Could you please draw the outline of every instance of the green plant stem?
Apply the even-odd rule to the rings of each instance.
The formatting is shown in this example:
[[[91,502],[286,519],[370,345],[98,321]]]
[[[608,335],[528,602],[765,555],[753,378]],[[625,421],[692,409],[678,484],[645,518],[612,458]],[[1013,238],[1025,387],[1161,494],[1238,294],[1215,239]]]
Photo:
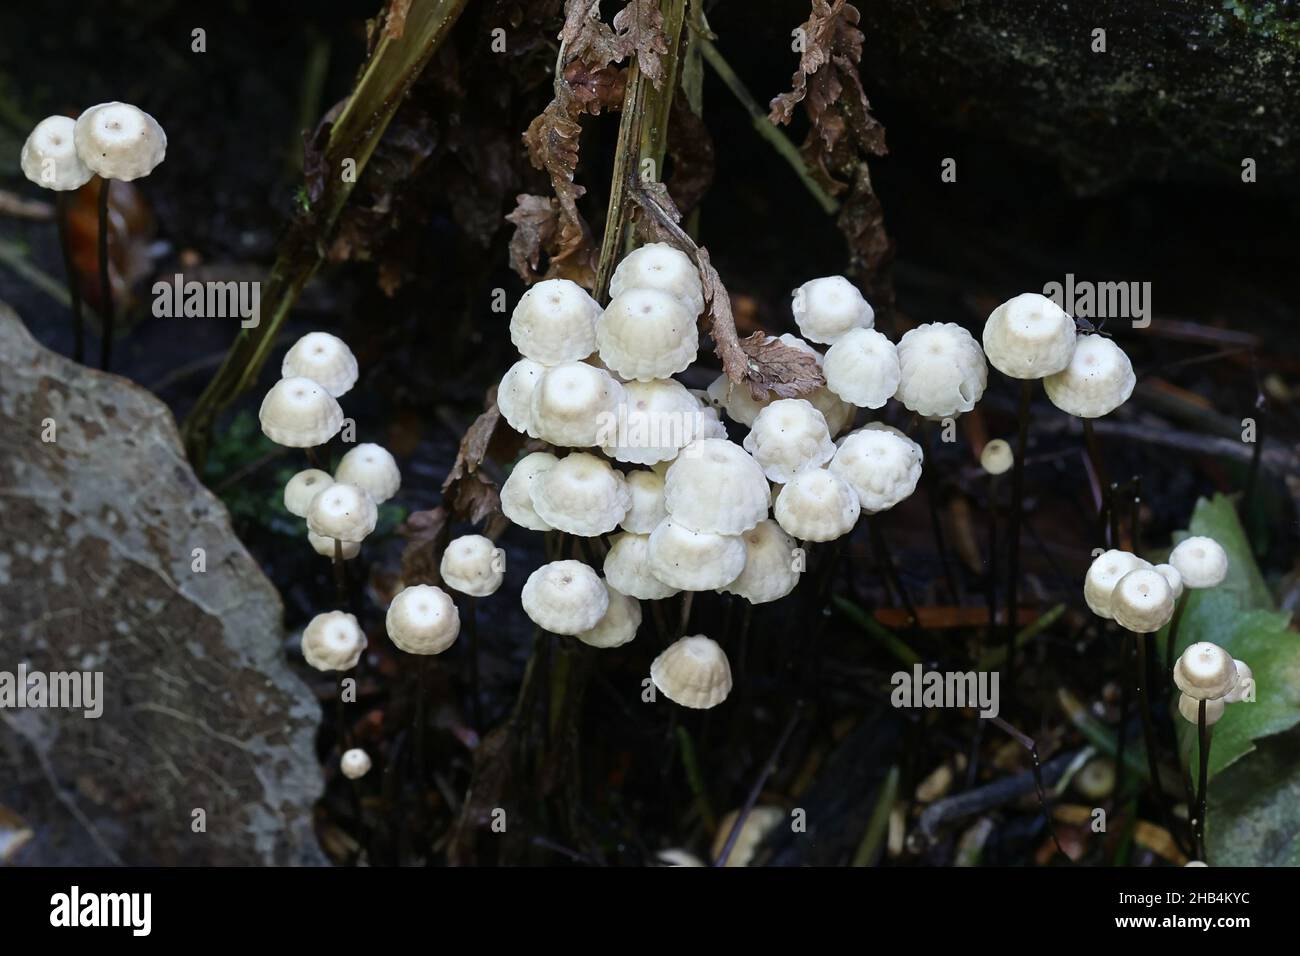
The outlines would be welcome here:
[[[1007,620],[1005,624],[1007,681],[1013,700],[1016,674],[1016,656],[1015,639],[1018,620],[1018,595],[1020,564],[1021,527],[1023,507],[1025,459],[1034,381],[1029,379],[1021,381],[1018,415],[1017,444],[1013,469],[1013,480],[1009,535],[1009,553],[1006,610]]]
[[[688,730],[679,724],[674,729],[683,766],[701,821],[707,830],[711,832],[716,829],[717,821],[709,799],[703,775],[700,769],[692,739]]]
[[[855,624],[876,640],[897,659],[907,667],[922,663],[922,658],[904,641],[877,621],[870,614],[848,599],[836,595],[831,600],[834,607],[843,613]]]
[[[871,866],[879,858],[881,847],[888,832],[889,820],[897,796],[900,774],[900,768],[894,764],[889,770],[880,788],[876,802],[852,861],[852,866],[857,867]]]
[[[98,202],[98,267],[101,297],[100,309],[102,318],[100,360],[100,368],[105,371],[110,370],[112,350],[115,328],[113,293],[110,278],[109,245],[109,198],[111,180],[103,179],[100,183]]]
[[[73,317],[74,343],[74,360],[79,363],[84,363],[85,343],[85,329],[83,307],[78,279],[73,262],[68,229],[68,191],[58,191],[56,199],[56,213],[58,233]]]

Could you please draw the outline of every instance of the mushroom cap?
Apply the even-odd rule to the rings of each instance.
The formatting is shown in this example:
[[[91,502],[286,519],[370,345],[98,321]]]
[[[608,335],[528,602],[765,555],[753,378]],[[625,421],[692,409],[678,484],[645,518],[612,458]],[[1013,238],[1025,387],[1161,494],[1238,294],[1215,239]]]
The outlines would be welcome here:
[[[1171,589],[1173,599],[1176,603],[1183,593],[1184,589],[1182,577],[1179,571],[1170,564],[1161,564],[1155,566],[1155,570],[1164,576]]]
[[[595,627],[608,610],[609,596],[605,584],[588,565],[576,560],[562,560],[546,564],[533,571],[521,591],[521,603],[528,617],[541,628],[552,633],[563,635],[576,635]]]
[[[1253,671],[1246,663],[1238,659],[1234,659],[1234,665],[1237,672],[1237,681],[1232,690],[1227,693],[1222,699],[1224,703],[1238,703],[1249,698],[1253,700],[1253,693],[1255,686]]]
[[[1094,614],[1108,620],[1113,619],[1112,597],[1116,584],[1127,574],[1144,566],[1144,562],[1131,553],[1116,549],[1112,549],[1104,552],[1093,560],[1086,575],[1083,590],[1085,601]]]
[[[594,447],[617,420],[617,409],[624,396],[624,386],[617,382],[604,370],[580,361],[571,361],[547,368],[536,384],[531,397],[530,417],[536,436],[552,444],[573,447]]]
[[[726,868],[749,866],[769,834],[786,819],[785,811],[778,806],[762,805],[753,807],[745,818],[738,835],[725,864]],[[727,812],[719,823],[710,856],[715,860],[720,858],[740,813],[738,809]]]
[[[333,484],[334,480],[328,473],[320,469],[310,468],[297,472],[285,486],[283,500],[285,508],[294,516],[303,518],[307,516],[311,501],[319,491]]]
[[[307,538],[309,543],[317,554],[333,559],[336,551],[334,538],[320,535],[308,530]],[[345,560],[351,560],[358,556],[360,549],[360,542],[341,542],[341,557]]]
[[[630,496],[630,505],[620,525],[625,531],[649,535],[667,515],[665,501],[663,477],[652,471],[638,470],[625,474],[625,480]]]
[[[314,447],[328,442],[341,428],[344,416],[341,407],[325,388],[314,381],[303,377],[283,378],[275,383],[265,396],[259,410],[259,420],[264,434],[275,443],[287,447]]]
[[[309,529],[316,534],[346,542],[360,542],[373,532],[377,522],[377,507],[374,500],[367,491],[357,486],[341,482],[336,482],[317,493],[310,503],[306,517]]]
[[[497,392],[497,406],[507,423],[514,431],[536,437],[532,422],[532,397],[537,384],[547,368],[531,359],[521,358],[509,368],[501,380]]]
[[[804,467],[820,466],[830,461],[836,452],[825,418],[809,401],[802,399],[779,399],[764,407],[756,417],[742,447],[758,462],[768,480],[783,484]]]
[[[1199,706],[1202,699],[1184,693],[1179,695],[1178,709],[1181,716],[1191,724],[1199,726]],[[1222,718],[1225,712],[1225,701],[1221,699],[1206,699],[1206,726],[1212,726]]]
[[[673,518],[666,518],[649,537],[647,552],[647,567],[652,575],[673,588],[686,591],[704,591],[721,589],[735,580],[743,570],[747,555],[746,545],[742,536],[695,531],[678,524]]]
[[[582,360],[596,351],[595,322],[601,310],[599,304],[579,285],[569,279],[547,279],[537,283],[525,292],[514,309],[510,322],[511,341],[522,356],[547,366]]]
[[[1050,299],[1039,293],[1025,293],[1011,298],[994,309],[986,321],[983,332],[983,345],[988,361],[1003,374],[1016,379],[1040,379],[1066,369],[1076,346],[1077,333],[1073,319]]]
[[[378,505],[394,497],[401,484],[400,471],[392,455],[380,445],[372,443],[362,443],[345,453],[335,471],[334,480],[355,485],[367,491]]]
[[[691,316],[700,316],[704,307],[704,296],[698,270],[688,255],[666,243],[648,243],[629,253],[617,266],[610,280],[609,293],[615,298],[629,291],[637,289],[652,289],[668,293],[683,304]]]
[[[390,638],[398,648],[408,653],[420,655],[433,655],[443,652],[455,642],[460,630],[459,612],[451,597],[439,587],[421,584],[406,587],[393,598],[386,615],[386,629]]]
[[[1000,475],[1011,469],[1014,463],[1014,453],[1009,443],[1002,439],[993,439],[986,443],[980,455],[980,465],[989,475]]]
[[[711,403],[716,407],[724,410],[729,418],[747,427],[751,426],[759,411],[776,398],[775,394],[770,392],[767,398],[761,401],[754,399],[748,385],[735,385],[724,372],[717,377],[708,387],[707,392]]]
[[[617,591],[606,580],[605,585],[608,597],[608,606],[605,613],[593,628],[576,634],[577,639],[590,646],[601,648],[611,648],[620,646],[629,642],[635,637],[642,619],[642,611],[638,601]]]
[[[828,388],[841,399],[859,407],[875,409],[882,407],[897,391],[901,375],[897,348],[885,335],[873,329],[857,328],[849,331],[830,346],[824,358],[823,369]]]
[[[340,759],[340,769],[346,778],[355,780],[364,776],[372,767],[371,759],[365,750],[358,748],[353,748],[344,752]]]
[[[302,652],[307,663],[319,671],[344,671],[356,666],[367,644],[365,635],[354,615],[340,611],[332,611],[315,615],[304,629],[301,640]]]
[[[987,382],[987,364],[980,346],[966,329],[954,323],[931,323],[918,326],[905,333],[897,344],[900,367],[900,382],[895,397],[909,410],[927,417],[946,417],[970,411],[982,396]]]
[[[666,598],[678,593],[678,589],[667,584],[651,573],[649,565],[649,548],[650,534],[622,533],[612,537],[610,549],[605,558],[603,568],[607,581],[611,587],[619,592],[641,600],[654,600]]]
[[[1086,798],[1094,800],[1103,800],[1113,792],[1117,776],[1115,762],[1108,757],[1098,757],[1091,760],[1075,775],[1073,782],[1075,789]]]
[[[1170,553],[1169,562],[1182,576],[1184,586],[1193,589],[1218,586],[1225,579],[1228,567],[1228,557],[1222,546],[1212,538],[1204,536],[1191,536],[1180,542]]]
[[[1116,622],[1127,630],[1139,634],[1153,633],[1161,629],[1172,617],[1175,605],[1172,590],[1163,574],[1154,568],[1138,568],[1127,573],[1118,582],[1113,590],[1111,598],[1111,610]]]
[[[500,496],[501,510],[505,517],[516,525],[535,531],[549,531],[553,528],[537,514],[532,503],[532,490],[536,479],[560,460],[549,452],[538,451],[526,455],[515,464],[501,489]]]
[[[707,866],[704,862],[684,848],[666,848],[656,852],[656,860],[659,865],[670,867],[702,867]]]
[[[837,474],[823,468],[809,468],[800,472],[784,485],[777,497],[773,511],[776,520],[782,529],[797,539],[815,542],[834,540],[851,531],[860,514],[860,503],[858,495],[850,485]]]
[[[287,352],[282,363],[282,378],[304,377],[318,383],[335,398],[341,397],[353,387],[358,377],[358,363],[353,353],[343,340],[329,333],[317,331],[302,336]]]
[[[872,513],[890,509],[913,493],[921,476],[923,456],[921,446],[896,428],[874,422],[844,437],[829,464],[829,470],[844,480],[857,495],[862,510]]]
[[[643,381],[666,378],[685,369],[695,360],[698,349],[698,332],[696,318],[681,301],[666,292],[651,288],[626,290],[613,298],[596,323],[596,339],[601,360],[611,369],[628,379]]]
[[[682,706],[695,709],[712,708],[726,699],[732,687],[732,677],[727,656],[719,644],[704,635],[682,637],[667,648],[652,661],[650,676],[655,686],[670,700]]]
[[[792,310],[795,321],[803,337],[813,342],[831,344],[854,328],[872,328],[875,312],[854,284],[843,276],[835,275],[808,280],[792,292]]]
[[[752,604],[768,603],[784,597],[793,591],[800,579],[800,571],[795,569],[794,553],[798,546],[796,541],[773,520],[766,519],[742,535],[746,545],[746,561],[742,573],[722,590],[739,596]]]
[[[665,502],[667,512],[676,523],[691,530],[736,536],[752,527],[767,516],[770,491],[763,469],[742,447],[724,439],[701,439],[684,448],[667,472],[665,479]]]
[[[623,475],[603,459],[584,452],[573,452],[539,474],[531,485],[531,498],[534,511],[544,521],[557,530],[585,537],[592,537],[612,531],[625,517],[632,500]]]
[[[748,385],[735,385],[724,373],[711,383],[706,393],[711,404],[716,408],[723,409],[731,419],[750,428],[760,411],[780,396],[771,391],[762,401],[754,399]],[[811,402],[823,415],[832,436],[837,434],[852,421],[856,413],[856,407],[843,400],[827,387],[823,386],[801,397]],[[824,357],[805,341],[786,332],[777,338],[783,343],[815,356],[821,368]]]
[[[496,546],[492,540],[482,535],[472,534],[458,537],[449,542],[443,553],[440,564],[440,575],[445,585],[458,592],[475,597],[484,597],[495,593],[502,584],[504,577],[504,551]]]
[[[1176,662],[1173,673],[1174,682],[1185,695],[1198,699],[1217,699],[1228,695],[1239,681],[1234,659],[1222,648],[1210,642],[1199,642],[1189,646]]]
[[[149,114],[132,105],[119,102],[109,102],[94,106],[84,111],[75,122],[74,139],[77,153],[92,172],[104,178],[131,181],[148,175],[165,157],[167,137],[159,123]]]
[[[1136,379],[1130,360],[1112,339],[1099,335],[1084,335],[1079,337],[1067,367],[1061,371],[1045,377],[1043,383],[1048,398],[1055,406],[1068,414],[1081,418],[1096,418],[1108,414],[1128,400],[1136,384]]]
[[[23,173],[32,182],[44,188],[59,191],[77,190],[95,174],[79,157],[74,140],[75,119],[55,114],[38,123],[26,140],[21,151],[20,162]]]
[[[633,381],[623,385],[623,395],[612,422],[599,437],[603,450],[617,461],[648,465],[675,458],[680,449],[698,437],[707,427],[707,421],[697,399],[680,383],[672,379],[657,379],[646,382]]]

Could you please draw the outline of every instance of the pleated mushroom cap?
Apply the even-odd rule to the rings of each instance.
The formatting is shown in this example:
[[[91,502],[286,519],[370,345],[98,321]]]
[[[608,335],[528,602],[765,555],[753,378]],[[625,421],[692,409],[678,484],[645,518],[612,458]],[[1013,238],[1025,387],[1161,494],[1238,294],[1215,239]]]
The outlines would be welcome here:
[[[340,759],[340,769],[344,776],[349,779],[356,780],[366,775],[372,767],[372,762],[367,752],[359,748],[353,748],[344,752]]]
[[[309,543],[315,552],[322,556],[333,559],[336,552],[336,539],[318,534],[308,530],[307,538]],[[351,560],[357,557],[360,551],[360,542],[340,542],[339,551],[343,560]]]
[[[773,520],[766,519],[742,535],[746,545],[746,561],[742,573],[722,590],[742,597],[751,604],[762,604],[778,600],[791,593],[798,584],[800,571],[796,570],[795,551],[798,543]]]
[[[774,515],[781,528],[796,539],[815,542],[822,542],[836,539],[851,531],[861,511],[858,495],[848,483],[828,469],[808,468],[794,476],[792,480],[783,486],[775,501]]]
[[[259,420],[264,434],[272,441],[282,446],[305,448],[325,444],[340,430],[344,417],[341,407],[325,388],[310,378],[283,378],[275,383],[264,398],[259,411]]]
[[[357,486],[368,492],[378,505],[391,499],[401,487],[400,471],[392,454],[378,444],[362,443],[345,453],[335,471],[335,481]]]
[[[784,483],[805,467],[817,467],[829,462],[836,452],[825,418],[809,401],[802,399],[778,399],[759,412],[743,444],[744,449],[757,461],[766,477],[773,482]]]
[[[165,157],[167,138],[161,126],[151,115],[132,105],[119,102],[108,102],[88,108],[77,119],[74,126],[74,140],[77,152],[84,164],[93,172],[104,178],[131,181],[148,175]]]
[[[623,476],[606,461],[588,453],[574,452],[539,474],[532,483],[531,494],[534,511],[542,520],[560,531],[585,537],[593,537],[614,530],[625,517],[632,500]]]
[[[1154,568],[1139,568],[1125,574],[1116,585],[1111,595],[1111,610],[1116,622],[1127,630],[1139,634],[1153,633],[1161,629],[1172,617],[1175,605],[1172,590],[1163,574]]]
[[[983,332],[983,345],[988,361],[1004,375],[1021,380],[1039,379],[1062,371],[1068,366],[1076,346],[1077,333],[1073,319],[1050,299],[1040,293],[1026,293],[1016,296],[995,308],[986,321]]]
[[[522,358],[509,368],[498,385],[497,396],[497,406],[509,426],[518,433],[537,437],[532,422],[532,397],[535,389],[546,369],[543,365],[530,359]]]
[[[596,335],[600,358],[609,368],[629,380],[647,381],[667,378],[685,369],[695,360],[698,349],[698,333],[695,314],[670,294],[655,289],[641,288],[626,291],[614,297],[597,322]]]
[[[389,637],[398,648],[408,653],[420,655],[433,655],[443,652],[455,642],[459,632],[460,622],[458,609],[448,594],[440,588],[432,585],[414,585],[405,588],[395,596],[386,614],[386,627]]]
[[[514,524],[534,531],[550,531],[553,527],[537,514],[532,503],[532,489],[539,476],[557,463],[559,459],[551,453],[538,451],[528,454],[514,465],[500,492],[501,509],[504,516]]]
[[[993,439],[986,443],[980,455],[980,465],[989,475],[1000,475],[1010,470],[1014,463],[1014,453],[1009,443],[1002,439]]]
[[[897,391],[901,375],[897,349],[883,334],[873,329],[859,328],[845,333],[828,349],[823,362],[823,370],[828,388],[841,399],[855,406],[874,409],[881,408]]]
[[[1176,603],[1184,591],[1184,586],[1180,572],[1170,564],[1161,564],[1155,566],[1155,570],[1164,576],[1171,589],[1173,599]]]
[[[489,538],[482,535],[472,534],[458,537],[448,543],[440,561],[440,575],[445,585],[458,592],[475,597],[489,596],[498,590],[504,580],[504,552]]]
[[[743,570],[747,555],[745,541],[741,536],[692,531],[667,517],[650,536],[647,553],[649,573],[677,590],[702,591],[721,589],[735,580]]]
[[[1116,549],[1112,549],[1104,552],[1093,560],[1086,575],[1083,589],[1085,601],[1094,614],[1108,620],[1113,619],[1112,597],[1115,587],[1124,575],[1143,566],[1143,561],[1131,553]]]
[[[287,352],[282,362],[282,378],[304,377],[318,383],[334,398],[344,395],[353,387],[358,377],[358,363],[353,353],[343,340],[329,333],[316,331],[302,336]]]
[[[625,531],[641,534],[650,534],[667,515],[665,504],[664,485],[664,478],[652,471],[639,470],[626,473],[625,480],[630,496],[630,505],[620,525]]]
[[[617,420],[617,408],[624,398],[624,388],[604,370],[582,362],[569,362],[547,368],[535,386],[531,399],[530,418],[536,436],[552,444],[577,448],[595,447]]]
[[[697,438],[708,424],[697,399],[680,383],[672,379],[657,379],[649,382],[629,382],[623,386],[622,398],[612,425],[600,437],[600,443],[606,454],[621,462],[649,465],[675,458],[681,448]]]
[[[1231,693],[1239,679],[1234,659],[1221,647],[1210,642],[1199,642],[1189,646],[1180,657],[1175,665],[1173,676],[1176,685],[1185,695],[1198,699],[1219,699]]]
[[[301,640],[302,653],[309,666],[321,671],[344,671],[356,666],[366,646],[366,637],[354,615],[340,611],[333,611],[315,615],[304,629]]]
[[[1222,699],[1224,703],[1238,703],[1248,699],[1254,700],[1255,683],[1252,668],[1240,659],[1234,659],[1234,664],[1237,674],[1237,679],[1232,689]]]
[[[984,392],[987,381],[987,362],[979,345],[966,329],[954,323],[931,323],[918,326],[903,335],[897,346],[900,368],[900,381],[895,397],[909,410],[930,418],[948,417],[971,411]]]
[[[74,139],[75,121],[69,117],[56,115],[48,117],[37,124],[23,145],[20,156],[20,165],[26,178],[41,187],[56,191],[69,191],[78,189],[92,178],[93,172],[82,160],[77,151]]]
[[[1180,572],[1185,587],[1196,589],[1218,586],[1226,577],[1228,566],[1228,557],[1222,546],[1212,538],[1204,536],[1191,536],[1182,541],[1170,552],[1169,563]]]
[[[655,686],[670,700],[682,706],[694,709],[709,709],[724,701],[732,688],[732,676],[726,654],[716,642],[703,635],[682,637],[666,649],[652,662],[650,676]]]
[[[1199,698],[1183,693],[1179,695],[1178,707],[1180,715],[1192,725],[1199,726],[1199,706],[1203,698]],[[1223,717],[1226,710],[1224,699],[1205,699],[1206,705],[1206,727],[1213,726]]]
[[[874,321],[874,312],[855,285],[843,276],[836,275],[809,280],[792,292],[792,308],[793,316],[802,336],[809,341],[830,345],[855,328],[870,328]]]
[[[306,516],[309,530],[318,535],[346,542],[360,542],[373,532],[377,522],[377,507],[370,494],[357,486],[336,482],[318,493],[312,500]]]
[[[598,303],[580,286],[568,279],[548,279],[537,283],[524,293],[513,312],[510,323],[511,341],[522,356],[547,366],[580,361],[596,351],[595,322],[601,311]]]
[[[682,303],[692,317],[698,316],[703,312],[704,297],[698,269],[686,254],[666,243],[648,243],[629,253],[617,266],[610,281],[609,291],[612,298],[636,289],[652,289],[667,293]]]
[[[310,468],[297,472],[285,486],[283,500],[286,509],[295,516],[305,518],[312,500],[317,493],[333,484],[334,480],[328,473],[320,469]]]
[[[605,582],[609,602],[606,612],[593,628],[576,634],[577,639],[590,646],[604,649],[621,646],[633,640],[642,620],[642,612],[638,601],[618,591]]]
[[[552,633],[563,635],[576,635],[595,627],[608,610],[609,598],[605,584],[587,564],[574,560],[562,560],[543,565],[530,575],[521,591],[521,603],[527,616],[541,628]]]
[[[667,472],[665,480],[665,500],[667,512],[678,525],[697,531],[737,536],[767,517],[770,491],[762,468],[742,447],[724,439],[701,439],[684,448]]]
[[[1107,415],[1128,400],[1134,390],[1136,379],[1131,362],[1123,351],[1112,339],[1099,335],[1081,335],[1066,368],[1044,378],[1043,383],[1048,398],[1058,408],[1075,417],[1091,419]]]
[[[640,600],[656,600],[669,597],[681,590],[662,581],[651,572],[649,564],[649,548],[650,534],[622,533],[611,538],[611,547],[605,558],[603,568],[607,583],[617,591]]]
[[[876,513],[893,507],[913,493],[921,476],[923,453],[920,445],[895,428],[879,423],[871,423],[841,440],[828,469],[847,482],[857,495],[862,509],[870,513]]]

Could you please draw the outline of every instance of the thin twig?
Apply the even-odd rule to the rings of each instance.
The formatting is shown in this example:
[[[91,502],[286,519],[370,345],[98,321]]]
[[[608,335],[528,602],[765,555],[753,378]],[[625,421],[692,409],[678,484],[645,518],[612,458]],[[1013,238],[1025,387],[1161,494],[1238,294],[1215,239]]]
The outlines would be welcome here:
[[[774,748],[750,790],[739,812],[721,852],[712,866],[724,867],[750,813],[753,809],[767,780],[774,771],[781,753],[793,732],[803,711],[804,704],[801,699],[796,705]]]

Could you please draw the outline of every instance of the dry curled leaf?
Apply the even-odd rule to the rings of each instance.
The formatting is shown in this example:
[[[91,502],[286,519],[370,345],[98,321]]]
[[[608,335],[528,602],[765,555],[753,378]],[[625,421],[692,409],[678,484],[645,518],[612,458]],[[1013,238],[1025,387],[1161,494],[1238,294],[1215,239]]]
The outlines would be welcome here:
[[[781,398],[792,398],[811,393],[826,383],[815,355],[787,344],[762,332],[756,332],[739,341],[739,347],[745,356],[746,366],[746,379],[755,398],[762,400],[770,392]]]
[[[590,234],[582,231],[582,225],[563,218],[557,199],[550,197],[522,194],[516,197],[516,207],[505,219],[516,227],[509,244],[510,265],[525,282],[531,283],[543,278],[565,278],[589,288],[594,284],[596,260]],[[546,269],[540,268],[543,254],[547,261]]]
[[[668,53],[668,44],[664,32],[664,23],[658,0],[629,0],[625,7],[614,17],[613,24],[623,56],[634,55],[640,70],[658,90],[662,85],[664,70],[661,57]]]
[[[429,510],[412,512],[396,530],[397,534],[407,539],[401,558],[401,576],[403,584],[407,586],[422,584],[440,585],[441,581],[439,568],[441,555],[449,536],[450,516],[445,507],[439,506]]]
[[[488,392],[485,409],[472,424],[461,439],[456,459],[442,487],[444,494],[458,481],[475,473],[486,455],[491,440],[501,419],[501,415],[496,402],[496,389],[494,385]]]

